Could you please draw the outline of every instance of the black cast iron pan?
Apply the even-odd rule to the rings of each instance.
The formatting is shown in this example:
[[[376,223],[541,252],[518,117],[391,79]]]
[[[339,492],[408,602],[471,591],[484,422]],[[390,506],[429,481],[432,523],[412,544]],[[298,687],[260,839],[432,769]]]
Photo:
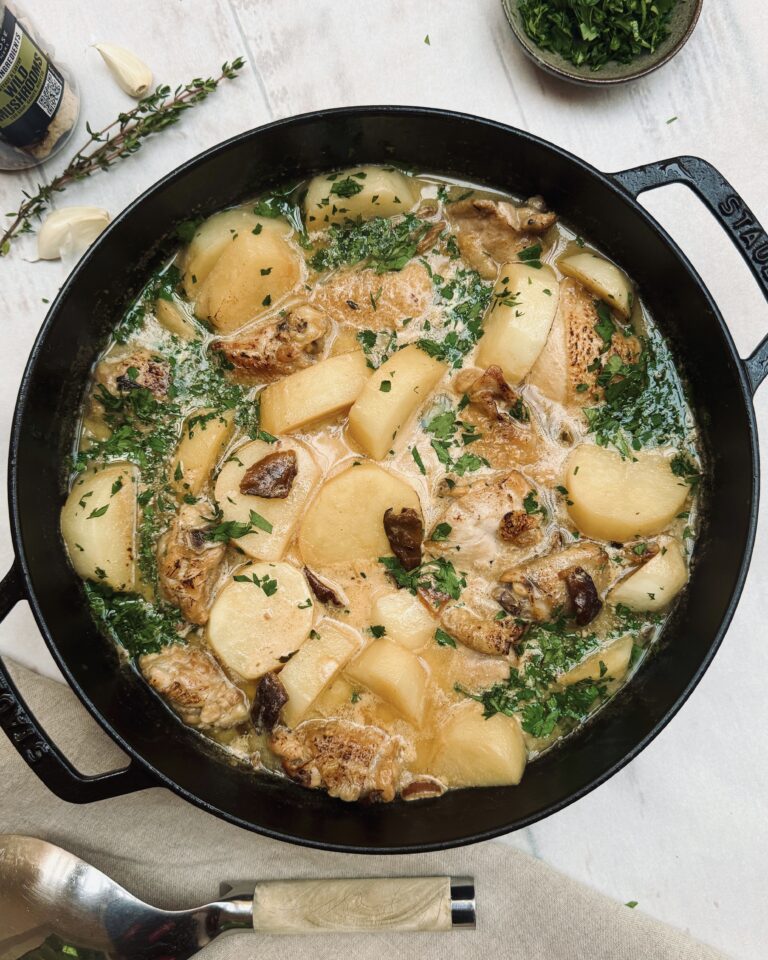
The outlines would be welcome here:
[[[733,188],[703,159],[680,157],[613,174],[602,173],[555,146],[513,128],[459,113],[404,107],[364,107],[318,112],[281,121],[240,135],[183,165],[135,201],[84,256],[53,304],[32,351],[18,397],[9,456],[10,518],[16,561],[0,586],[0,617],[26,598],[55,660],[85,707],[131,758],[127,768],[90,778],[74,769],[32,717],[3,666],[0,672],[0,724],[30,766],[55,794],[72,802],[89,802],[155,785],[164,785],[199,806],[238,825],[277,838],[323,848],[357,852],[425,851],[482,840],[531,824],[583,796],[629,762],[673,716],[702,677],[725,633],[744,582],[756,531],[759,471],[752,393],[768,373],[768,337],[746,361],[739,357],[718,308],[682,251],[636,201],[638,193],[670,183],[685,183],[702,199],[740,251],[768,298],[768,237]],[[607,252],[632,275],[683,369],[700,427],[709,480],[703,488],[705,522],[689,584],[656,651],[626,688],[569,742],[529,766],[520,787],[454,791],[436,801],[367,806],[349,805],[231,764],[191,730],[182,726],[136,674],[120,667],[114,646],[96,631],[59,537],[59,513],[67,485],[63,466],[73,443],[74,418],[89,370],[112,327],[153,266],[174,248],[174,225],[193,216],[210,213],[283,182],[351,163],[394,162],[470,180],[521,195],[543,194],[562,219]]]

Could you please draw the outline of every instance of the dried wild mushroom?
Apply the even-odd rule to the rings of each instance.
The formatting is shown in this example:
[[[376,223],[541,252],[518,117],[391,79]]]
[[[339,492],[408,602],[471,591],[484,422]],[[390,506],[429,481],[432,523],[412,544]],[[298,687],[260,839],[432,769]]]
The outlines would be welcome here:
[[[287,499],[298,471],[297,458],[294,450],[278,451],[269,454],[249,467],[240,482],[239,487],[241,493],[245,495],[251,495],[269,499]]]

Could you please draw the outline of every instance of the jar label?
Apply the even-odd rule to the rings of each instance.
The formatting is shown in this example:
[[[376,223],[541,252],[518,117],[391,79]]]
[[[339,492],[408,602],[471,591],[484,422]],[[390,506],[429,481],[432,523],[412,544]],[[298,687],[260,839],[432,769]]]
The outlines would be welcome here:
[[[0,138],[18,147],[25,147],[41,141],[60,106],[64,89],[64,78],[6,6],[0,32]]]

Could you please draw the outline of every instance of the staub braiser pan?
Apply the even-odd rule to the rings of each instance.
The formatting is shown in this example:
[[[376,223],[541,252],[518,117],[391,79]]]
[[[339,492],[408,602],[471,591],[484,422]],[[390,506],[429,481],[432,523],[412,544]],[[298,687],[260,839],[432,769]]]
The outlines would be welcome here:
[[[709,208],[738,248],[768,297],[768,237],[733,188],[706,161],[686,156],[607,175],[560,149],[519,130],[471,116],[417,108],[365,107],[311,113],[247,132],[199,156],[159,182],[121,214],[78,264],[51,308],[29,359],[16,406],[9,461],[10,518],[16,561],[0,587],[0,617],[27,598],[52,655],[81,701],[130,758],[126,768],[91,778],[77,772],[37,724],[3,667],[0,678],[0,723],[26,761],[52,791],[70,802],[89,802],[163,784],[199,806],[238,825],[277,838],[323,848],[359,852],[415,852],[479,841],[530,824],[583,796],[636,756],[674,715],[701,678],[720,644],[743,585],[757,525],[758,461],[752,394],[768,372],[768,337],[746,361],[740,358],[717,306],[683,253],[635,199],[641,192],[671,183],[687,184]],[[347,804],[230,763],[174,717],[134,672],[120,666],[115,648],[96,631],[59,535],[59,512],[65,493],[65,468],[85,379],[110,330],[151,269],[174,248],[174,225],[195,215],[208,214],[283,182],[349,164],[392,161],[481,183],[523,196],[541,193],[561,216],[628,270],[676,352],[700,426],[708,479],[703,491],[705,521],[688,586],[661,641],[636,678],[573,739],[529,766],[520,787],[454,791],[435,801],[366,806]]]

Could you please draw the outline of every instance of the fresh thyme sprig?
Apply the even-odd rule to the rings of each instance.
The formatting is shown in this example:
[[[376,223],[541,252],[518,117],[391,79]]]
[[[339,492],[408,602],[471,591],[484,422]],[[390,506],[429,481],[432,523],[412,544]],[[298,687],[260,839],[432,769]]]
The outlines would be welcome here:
[[[153,93],[139,100],[135,107],[119,116],[101,130],[95,131],[86,123],[89,139],[77,152],[63,171],[46,185],[39,185],[36,194],[23,193],[26,198],[17,211],[8,215],[14,218],[0,239],[0,257],[9,253],[11,240],[19,234],[32,231],[32,219],[39,219],[50,204],[54,194],[61,192],[71,183],[84,179],[101,170],[106,171],[116,162],[138,152],[147,137],[177,123],[185,111],[206,99],[224,79],[233,80],[246,62],[241,56],[223,64],[220,75],[215,78],[196,78],[172,91],[168,85],[159,85]]]

